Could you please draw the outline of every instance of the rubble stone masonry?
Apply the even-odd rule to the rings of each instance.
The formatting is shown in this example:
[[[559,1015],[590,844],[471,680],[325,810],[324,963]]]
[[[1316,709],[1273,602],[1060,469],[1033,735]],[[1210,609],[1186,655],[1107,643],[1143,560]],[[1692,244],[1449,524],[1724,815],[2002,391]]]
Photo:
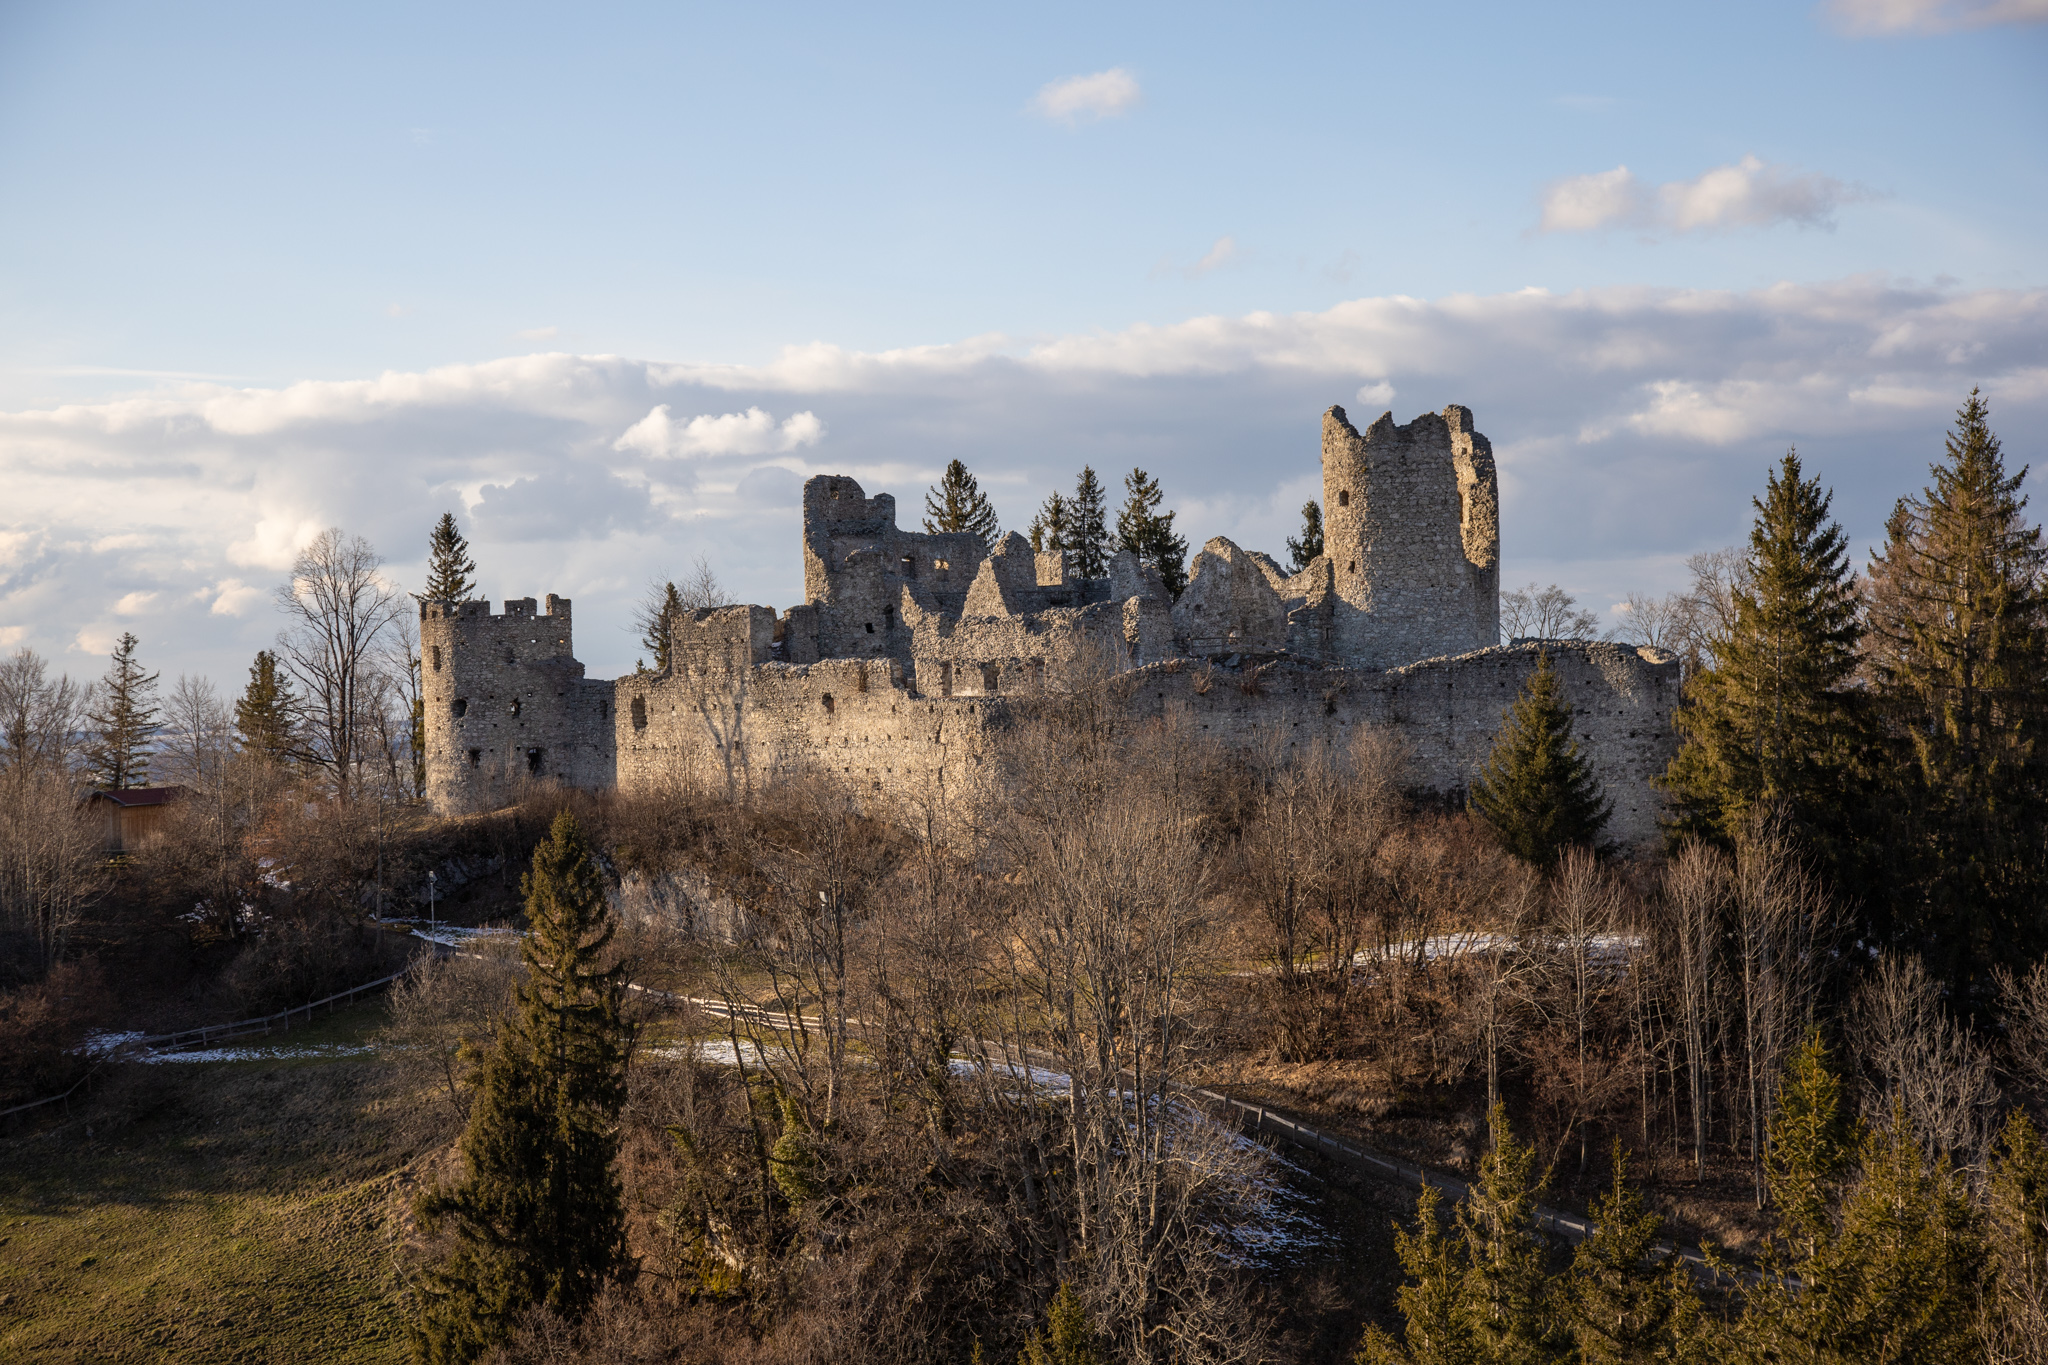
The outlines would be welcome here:
[[[1359,433],[1336,407],[1323,420],[1326,554],[1295,575],[1221,537],[1202,547],[1180,600],[1169,602],[1156,573],[1123,553],[1103,580],[1075,580],[1062,553],[1035,553],[1015,534],[985,551],[973,537],[899,531],[893,501],[841,476],[813,477],[804,488],[806,602],[781,616],[760,605],[699,611],[671,622],[671,668],[590,681],[572,654],[568,600],[510,600],[497,616],[482,602],[422,604],[429,800],[444,813],[491,808],[533,781],[640,790],[677,782],[742,792],[793,773],[825,774],[889,803],[960,793],[994,780],[1019,702],[1084,683],[1106,686],[1132,724],[1173,716],[1232,748],[1344,743],[1361,726],[1389,727],[1407,740],[1416,786],[1456,798],[1483,766],[1502,718],[1542,651],[1550,654],[1574,711],[1577,734],[1616,809],[1608,837],[1627,845],[1653,842],[1661,806],[1652,782],[1671,758],[1679,665],[1665,652],[1584,640],[1498,646],[1498,504],[1492,451],[1463,407],[1395,426],[1389,413]]]

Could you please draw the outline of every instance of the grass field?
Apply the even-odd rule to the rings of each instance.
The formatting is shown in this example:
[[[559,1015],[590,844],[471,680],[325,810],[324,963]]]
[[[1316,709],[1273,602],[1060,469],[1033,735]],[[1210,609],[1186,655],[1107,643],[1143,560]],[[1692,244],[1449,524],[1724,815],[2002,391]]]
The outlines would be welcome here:
[[[154,1361],[396,1361],[405,1355],[392,1254],[407,1162],[445,1136],[428,1112],[406,1098],[400,1068],[375,1054],[128,1066],[71,1119],[0,1140],[0,1360],[47,1362]],[[359,1043],[384,1020],[383,1003],[374,1001],[248,1045],[275,1048]]]

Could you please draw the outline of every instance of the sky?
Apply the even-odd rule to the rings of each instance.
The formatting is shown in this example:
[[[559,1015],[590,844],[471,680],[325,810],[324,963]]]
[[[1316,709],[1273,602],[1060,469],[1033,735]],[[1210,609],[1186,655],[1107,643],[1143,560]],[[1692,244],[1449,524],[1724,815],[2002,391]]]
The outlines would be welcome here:
[[[592,677],[626,671],[639,651],[626,622],[651,577],[680,577],[702,555],[737,598],[785,608],[803,597],[796,496],[803,477],[830,471],[894,494],[906,527],[948,459],[964,459],[1015,529],[1087,462],[1113,486],[1135,465],[1159,478],[1192,546],[1219,534],[1277,555],[1319,486],[1319,419],[1335,403],[1360,422],[1467,405],[1500,459],[1504,583],[1557,582],[1610,622],[1624,595],[1683,587],[1687,555],[1740,541],[1768,469],[1795,444],[1862,554],[1895,499],[1923,485],[1955,408],[1980,385],[2014,466],[2036,460],[2048,419],[2048,0],[1824,0],[1819,5],[789,6],[134,5],[0,0],[0,648],[31,647],[74,676],[97,676],[117,635],[132,629],[148,666],[235,688],[282,623],[272,598],[298,547],[329,525],[369,539],[399,586],[418,587],[431,522],[452,509],[471,539],[489,597],[569,596]]]

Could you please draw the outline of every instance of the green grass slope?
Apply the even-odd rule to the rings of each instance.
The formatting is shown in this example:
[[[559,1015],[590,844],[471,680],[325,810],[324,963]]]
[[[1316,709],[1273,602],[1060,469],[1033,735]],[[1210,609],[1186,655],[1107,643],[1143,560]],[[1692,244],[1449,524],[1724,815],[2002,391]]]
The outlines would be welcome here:
[[[311,1057],[124,1067],[92,1104],[67,1121],[0,1140],[0,1360],[48,1362],[157,1361],[395,1361],[404,1357],[403,1326],[391,1259],[406,1163],[442,1135],[404,1091],[400,1068],[377,1056],[328,1053]],[[286,1034],[246,1041],[258,1048],[347,1047],[383,1021],[382,1002],[371,1002]]]

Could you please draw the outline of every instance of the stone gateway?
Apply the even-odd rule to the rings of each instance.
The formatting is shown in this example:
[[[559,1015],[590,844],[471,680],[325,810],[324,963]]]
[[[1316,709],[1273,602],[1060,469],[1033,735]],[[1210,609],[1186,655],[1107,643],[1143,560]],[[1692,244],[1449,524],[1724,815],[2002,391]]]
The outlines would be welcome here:
[[[986,550],[972,534],[922,534],[898,528],[894,499],[841,476],[814,476],[803,487],[805,602],[778,615],[762,605],[703,610],[670,620],[670,668],[611,680],[589,680],[573,654],[569,600],[511,600],[494,616],[485,602],[422,602],[421,623],[429,800],[444,815],[495,807],[531,781],[636,791],[679,781],[742,790],[793,772],[821,773],[888,800],[970,788],[990,773],[1015,700],[1100,682],[1133,722],[1169,714],[1233,747],[1342,743],[1360,726],[1387,726],[1408,740],[1419,785],[1455,799],[1483,766],[1502,717],[1542,652],[1549,653],[1574,712],[1577,735],[1615,808],[1609,838],[1633,846],[1654,842],[1662,802],[1651,784],[1676,750],[1670,719],[1680,686],[1676,659],[1661,651],[1585,640],[1499,643],[1499,496],[1491,447],[1465,408],[1453,406],[1400,426],[1386,413],[1361,432],[1334,406],[1322,422],[1325,554],[1291,576],[1269,556],[1216,537],[1195,554],[1186,591],[1171,601],[1154,570],[1123,552],[1100,580],[1076,577],[1064,553],[1037,553],[1015,532]]]

